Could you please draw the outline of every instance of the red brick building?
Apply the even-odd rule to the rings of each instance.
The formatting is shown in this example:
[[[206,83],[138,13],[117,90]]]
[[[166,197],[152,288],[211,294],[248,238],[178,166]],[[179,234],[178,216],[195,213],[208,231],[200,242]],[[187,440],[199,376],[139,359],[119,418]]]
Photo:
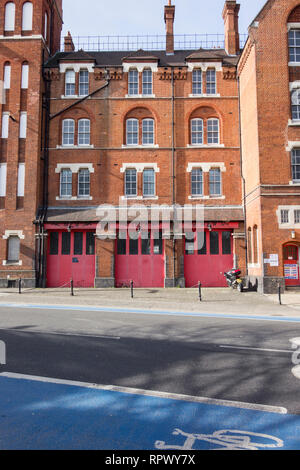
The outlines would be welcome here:
[[[1,114],[0,193],[0,285],[4,286],[21,276],[30,285],[63,286],[73,280],[76,286],[124,286],[133,280],[136,287],[193,286],[225,286],[223,272],[235,266],[241,269],[246,279],[263,291],[271,291],[279,282],[289,285],[298,260],[297,226],[284,217],[297,215],[297,103],[291,108],[290,93],[296,100],[297,80],[297,46],[288,45],[288,37],[297,43],[298,2],[290,0],[269,1],[251,26],[245,48],[240,50],[238,23],[239,6],[235,0],[226,0],[223,12],[225,35],[224,48],[175,50],[173,28],[176,7],[170,4],[165,7],[166,50],[106,51],[75,50],[70,33],[65,39],[64,52],[59,51],[62,11],[61,1],[0,2],[0,39],[2,71],[6,97]],[[106,236],[101,235],[98,224],[103,215],[109,224]],[[197,225],[198,205],[204,208],[204,223]],[[281,47],[274,47],[274,35],[268,34],[272,26]],[[31,14],[34,21],[23,31],[22,18],[30,22]],[[181,223],[184,214],[189,225]]]
[[[299,43],[300,33],[300,5],[298,0],[269,0],[262,9],[249,27],[249,37],[239,60],[238,69],[241,117],[242,169],[245,186],[244,198],[247,239],[248,276],[252,284],[257,285],[260,292],[273,292],[279,282],[283,286],[299,286],[300,206],[300,175],[299,171],[300,127],[299,103],[300,69]]]

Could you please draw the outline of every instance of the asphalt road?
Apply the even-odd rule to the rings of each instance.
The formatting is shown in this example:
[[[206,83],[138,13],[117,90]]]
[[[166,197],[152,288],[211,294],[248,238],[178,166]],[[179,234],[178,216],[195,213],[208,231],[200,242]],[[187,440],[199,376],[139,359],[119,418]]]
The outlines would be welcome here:
[[[289,413],[300,414],[299,392],[300,382],[292,373],[292,352],[290,338],[300,337],[300,323],[284,321],[265,321],[216,317],[200,317],[108,312],[85,312],[66,310],[29,309],[0,307],[0,339],[6,343],[6,364],[0,367],[1,371],[92,383],[118,386],[235,401],[264,405],[285,407]]]

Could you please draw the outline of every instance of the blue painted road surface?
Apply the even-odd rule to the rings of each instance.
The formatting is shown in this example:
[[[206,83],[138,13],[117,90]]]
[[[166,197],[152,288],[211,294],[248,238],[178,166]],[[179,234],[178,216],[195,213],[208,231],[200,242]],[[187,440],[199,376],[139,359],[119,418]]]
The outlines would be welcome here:
[[[150,395],[145,392],[134,391],[128,392],[112,390],[85,384],[66,382],[6,374],[0,374],[0,450],[41,450],[67,449],[76,450],[159,450],[209,450],[222,449],[275,450],[300,449],[300,416],[288,414],[285,409],[279,409],[275,412],[264,409],[248,409],[240,404],[229,403],[220,404],[215,400],[194,399],[181,396],[169,398],[164,394]]]

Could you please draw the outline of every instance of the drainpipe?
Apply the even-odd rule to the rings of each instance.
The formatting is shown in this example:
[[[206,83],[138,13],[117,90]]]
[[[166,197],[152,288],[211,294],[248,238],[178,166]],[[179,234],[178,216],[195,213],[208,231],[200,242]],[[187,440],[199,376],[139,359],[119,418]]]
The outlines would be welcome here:
[[[174,231],[175,206],[176,199],[175,192],[175,177],[176,179],[175,172],[175,131],[174,133],[175,125],[175,97],[174,74],[174,69],[172,66],[172,73],[171,77],[172,83],[171,82],[172,90],[172,196],[173,218],[173,270],[174,288],[176,284],[176,270],[175,266],[176,258],[176,249]]]
[[[246,192],[245,179],[243,173],[242,149],[242,144],[241,123],[241,116],[240,95],[240,77],[238,76],[238,102],[239,124],[239,130],[240,152],[240,167],[243,189],[243,202],[244,222],[244,226],[245,246],[246,268],[246,275],[248,278],[248,241],[247,237],[246,216]]]

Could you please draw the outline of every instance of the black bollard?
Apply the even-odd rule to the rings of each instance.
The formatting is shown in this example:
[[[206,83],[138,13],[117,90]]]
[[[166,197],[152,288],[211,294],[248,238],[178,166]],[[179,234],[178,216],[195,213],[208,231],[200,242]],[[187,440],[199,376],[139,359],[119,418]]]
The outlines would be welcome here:
[[[199,295],[199,299],[201,303],[202,300],[202,295],[201,286],[201,282],[198,283]]]
[[[282,305],[281,296],[281,287],[279,282],[278,285],[278,292],[279,304]]]
[[[70,282],[71,288],[71,296],[74,296],[73,279],[72,278]]]
[[[133,289],[133,281],[130,282],[131,290],[131,298],[135,297],[134,296]]]
[[[21,288],[22,287],[21,284],[22,280],[20,277],[18,283],[19,290],[19,294],[21,294],[22,293]]]

